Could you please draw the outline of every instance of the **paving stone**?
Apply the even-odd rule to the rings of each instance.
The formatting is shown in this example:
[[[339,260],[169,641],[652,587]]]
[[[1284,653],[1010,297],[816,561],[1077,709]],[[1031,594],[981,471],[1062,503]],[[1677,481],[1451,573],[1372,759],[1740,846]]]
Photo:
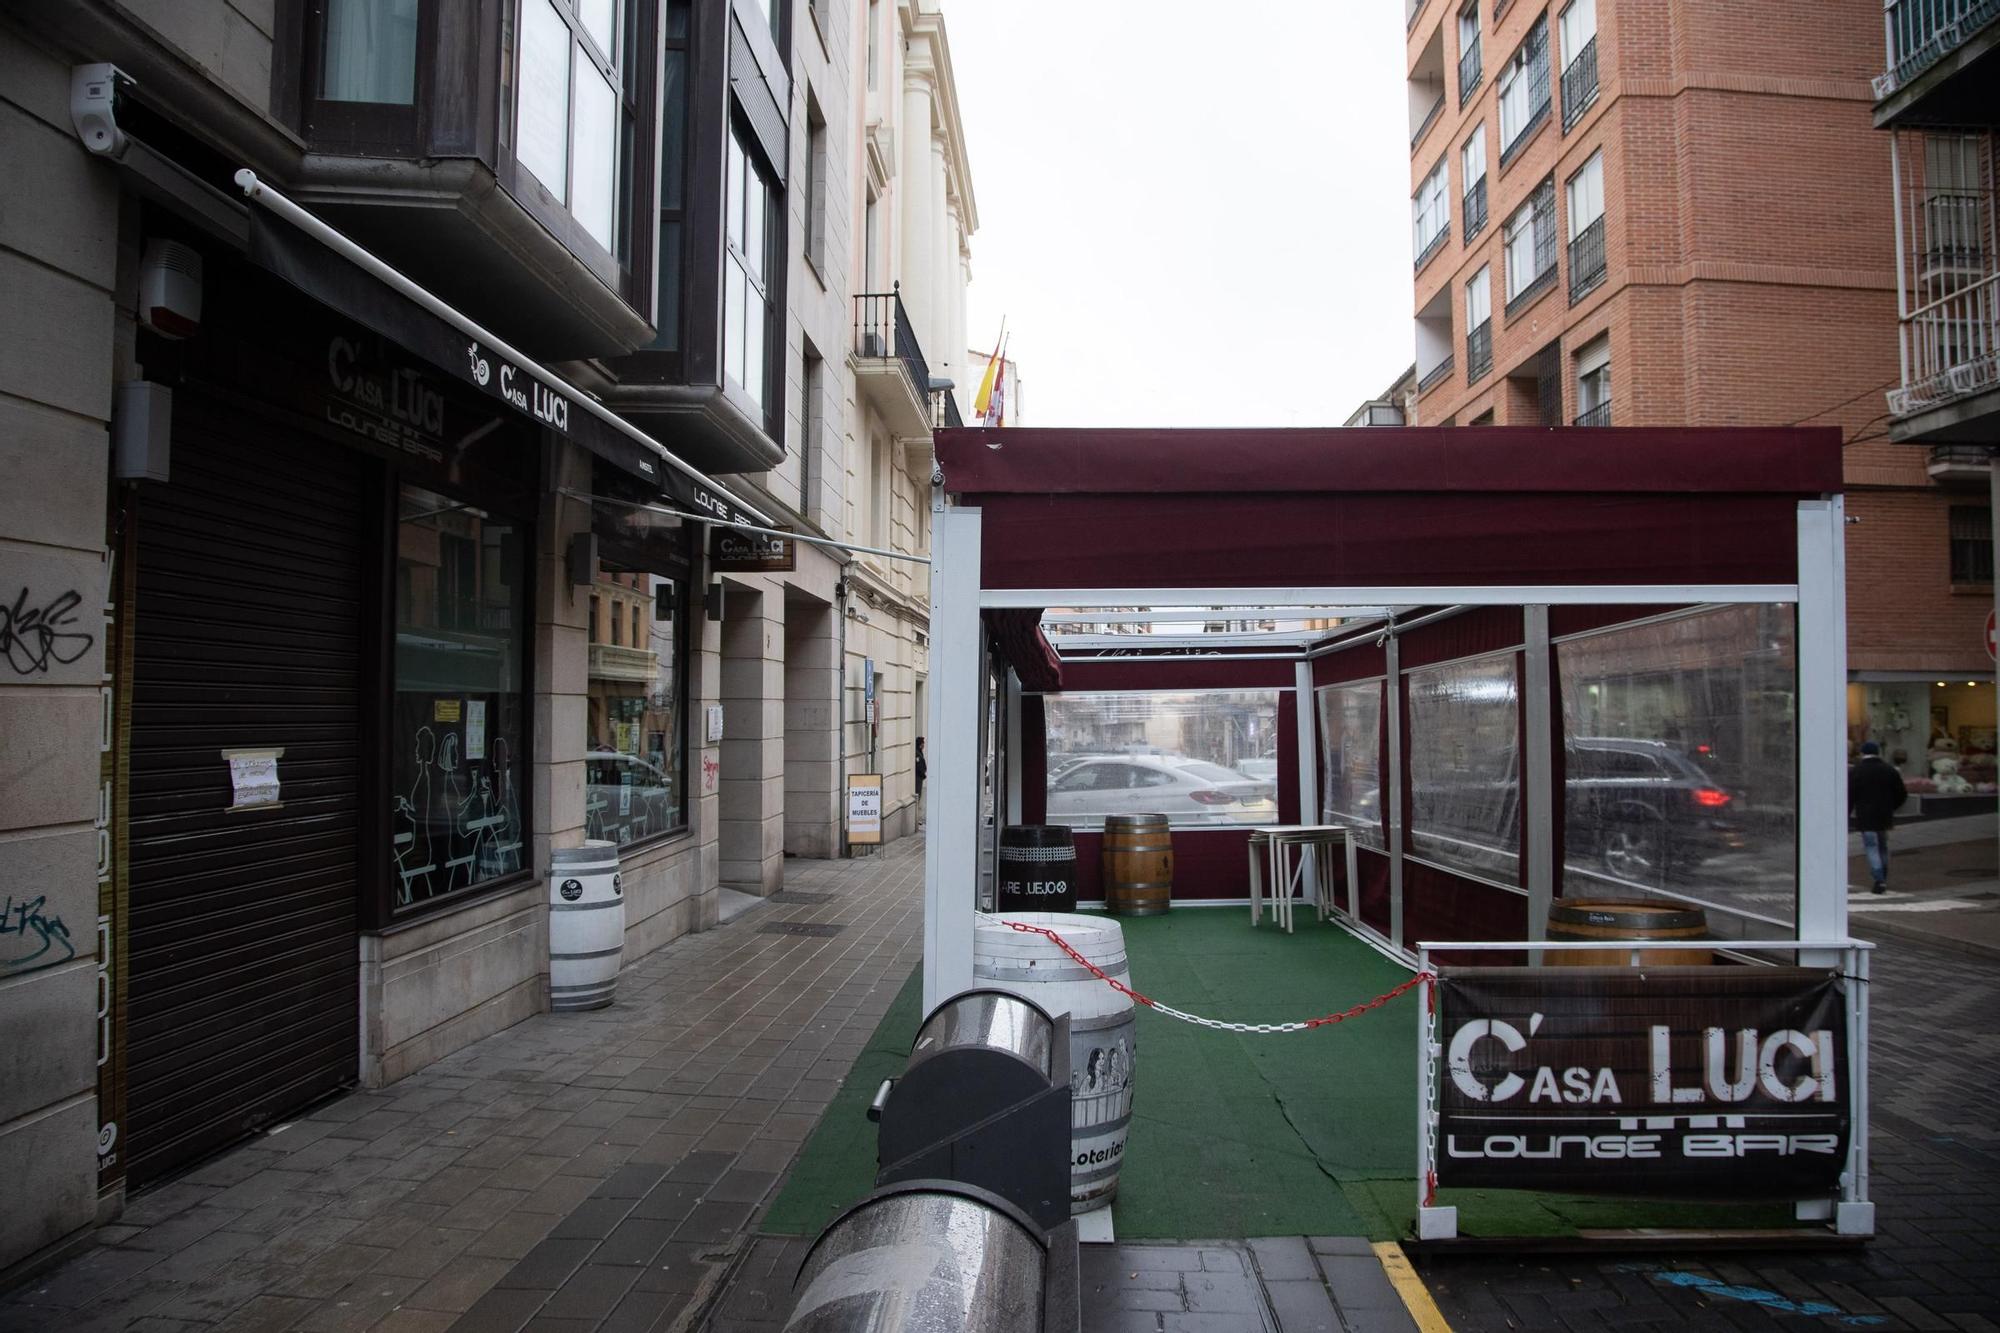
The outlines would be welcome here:
[[[546,1290],[509,1289],[502,1288],[488,1292],[463,1313],[451,1326],[453,1333],[518,1333],[549,1298],[553,1292]]]
[[[1267,1285],[1278,1280],[1305,1280],[1318,1283],[1319,1274],[1305,1240],[1297,1237],[1254,1238],[1248,1242],[1257,1270]]]
[[[1342,1333],[1343,1325],[1323,1284],[1315,1277],[1310,1280],[1271,1280],[1267,1274],[1262,1290],[1275,1315],[1281,1333]]]
[[[215,1325],[215,1333],[279,1333],[292,1328],[316,1307],[317,1302],[306,1298],[276,1296],[267,1293],[254,1298]]]
[[[1321,1259],[1321,1267],[1336,1305],[1344,1312],[1359,1309],[1402,1309],[1402,1301],[1382,1269],[1379,1260],[1371,1256],[1364,1260],[1357,1256],[1326,1256]]]
[[[1374,1253],[1371,1242],[1364,1237],[1330,1237],[1321,1236],[1308,1238],[1308,1246],[1315,1255],[1338,1255],[1372,1257]]]
[[[631,1288],[638,1277],[638,1270],[631,1266],[619,1266],[590,1263],[585,1265],[559,1288],[555,1295],[539,1314],[537,1318],[576,1318],[595,1322],[607,1316]]]
[[[537,1244],[500,1280],[499,1287],[554,1290],[579,1269],[597,1245],[596,1238],[558,1238],[552,1237]]]
[[[513,1267],[513,1260],[508,1258],[491,1258],[460,1254],[447,1266],[417,1288],[406,1300],[406,1306],[455,1314],[465,1311],[500,1282]]]

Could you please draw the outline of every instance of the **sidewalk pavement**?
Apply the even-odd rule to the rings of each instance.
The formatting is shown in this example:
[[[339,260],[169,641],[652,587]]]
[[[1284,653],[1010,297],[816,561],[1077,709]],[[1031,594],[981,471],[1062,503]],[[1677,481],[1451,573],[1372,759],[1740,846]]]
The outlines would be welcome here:
[[[91,1249],[0,1299],[0,1329],[172,1333],[192,1330],[415,1333],[434,1330],[663,1330],[688,1326],[743,1246],[746,1226],[777,1183],[921,954],[922,840],[905,838],[874,857],[842,862],[787,862],[787,891],[711,931],[677,940],[622,973],[616,1006],[591,1013],[537,1016],[386,1088],[343,1095],[136,1199]]]
[[[1871,879],[1858,834],[1850,834],[1849,895],[1850,928],[1857,937],[1872,940],[1892,939],[2000,961],[2000,822],[1993,814],[1902,824],[1890,833],[1889,893],[1872,894]]]

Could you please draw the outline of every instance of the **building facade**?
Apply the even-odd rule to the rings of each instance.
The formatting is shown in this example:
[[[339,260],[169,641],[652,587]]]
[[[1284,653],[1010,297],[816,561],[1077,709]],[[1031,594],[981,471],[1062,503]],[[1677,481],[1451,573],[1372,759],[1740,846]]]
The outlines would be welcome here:
[[[1407,8],[1417,376],[1414,420],[1420,424],[1839,425],[1847,437],[1849,659],[1855,708],[1850,740],[1886,739],[1912,777],[1927,771],[1925,736],[1885,737],[1865,713],[1886,687],[1951,679],[1991,710],[1990,687],[1962,685],[1985,671],[1980,636],[1991,580],[1954,557],[1953,523],[1968,526],[1984,495],[1961,489],[1967,470],[1927,468],[1924,456],[1889,441],[1880,392],[1897,381],[1897,348],[1885,333],[1898,299],[1888,160],[1871,123],[1869,77],[1880,68],[1881,5],[1852,1],[1746,6],[1703,0],[1644,5],[1633,0],[1424,0]]]
[[[39,183],[0,213],[0,341],[0,580],[8,585],[0,682],[0,986],[23,1033],[0,1059],[0,1141],[21,1165],[0,1222],[0,1272],[41,1261],[118,1212],[125,1198],[334,1090],[384,1084],[549,1006],[550,855],[594,838],[620,847],[628,961],[716,919],[719,888],[774,892],[787,855],[842,855],[842,776],[856,768],[844,676],[855,581],[850,494],[876,477],[855,463],[854,390],[862,5],[746,0],[352,0],[152,4],[84,0],[0,16],[0,151]],[[936,29],[932,58],[949,68],[940,19],[911,4],[907,23]],[[908,604],[926,602],[921,563],[881,560],[906,574]],[[925,269],[926,300],[963,304]],[[920,556],[920,522],[888,544]],[[954,111],[943,133],[966,174]]]
[[[1929,6],[1894,0],[1883,9],[1886,63],[1874,80],[1875,122],[1888,137],[1894,221],[1899,372],[1886,397],[1888,437],[1952,493],[1945,524],[1954,590],[1965,589],[1959,618],[1969,631],[1992,608],[1992,448],[2000,445],[2000,222],[1996,215],[1996,132],[2000,123],[2000,6],[1960,2]],[[1915,672],[1867,684],[1849,708],[1890,749],[1956,750],[1960,776],[1978,796],[1996,790],[1995,699],[1986,676],[1993,664],[1967,653],[1973,669],[1965,679],[1933,679]],[[1925,515],[1932,548],[1939,540],[1935,513]],[[1923,772],[1933,785],[1959,785]]]

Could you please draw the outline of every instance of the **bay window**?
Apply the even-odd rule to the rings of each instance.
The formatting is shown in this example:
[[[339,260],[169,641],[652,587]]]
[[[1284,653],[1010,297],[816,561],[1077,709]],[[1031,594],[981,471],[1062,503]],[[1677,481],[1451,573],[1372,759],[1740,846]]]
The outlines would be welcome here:
[[[415,101],[418,27],[418,0],[327,0],[320,77],[321,96],[329,101],[407,106]]]
[[[726,381],[741,391],[759,410],[765,406],[769,372],[769,330],[778,324],[772,301],[776,289],[771,268],[773,192],[756,154],[739,129],[733,126],[727,148],[727,174],[724,204],[727,261],[724,274],[723,362]]]
[[[629,170],[634,107],[626,4],[621,0],[522,0],[514,129],[516,160],[607,254],[622,257],[629,248],[619,204]]]

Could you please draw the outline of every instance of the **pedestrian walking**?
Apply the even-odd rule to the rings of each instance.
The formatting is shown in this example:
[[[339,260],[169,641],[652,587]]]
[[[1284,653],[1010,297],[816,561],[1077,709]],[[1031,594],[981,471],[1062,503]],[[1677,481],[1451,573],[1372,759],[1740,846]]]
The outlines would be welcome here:
[[[927,767],[925,752],[925,738],[919,735],[915,740],[915,758],[914,762],[915,782],[918,797],[921,798],[926,777]]]
[[[1907,798],[1907,789],[1898,770],[1881,757],[1879,744],[1873,740],[1862,743],[1860,759],[1850,768],[1848,786],[1850,815],[1861,836],[1873,882],[1872,893],[1886,893],[1889,857],[1888,834],[1895,812]]]

